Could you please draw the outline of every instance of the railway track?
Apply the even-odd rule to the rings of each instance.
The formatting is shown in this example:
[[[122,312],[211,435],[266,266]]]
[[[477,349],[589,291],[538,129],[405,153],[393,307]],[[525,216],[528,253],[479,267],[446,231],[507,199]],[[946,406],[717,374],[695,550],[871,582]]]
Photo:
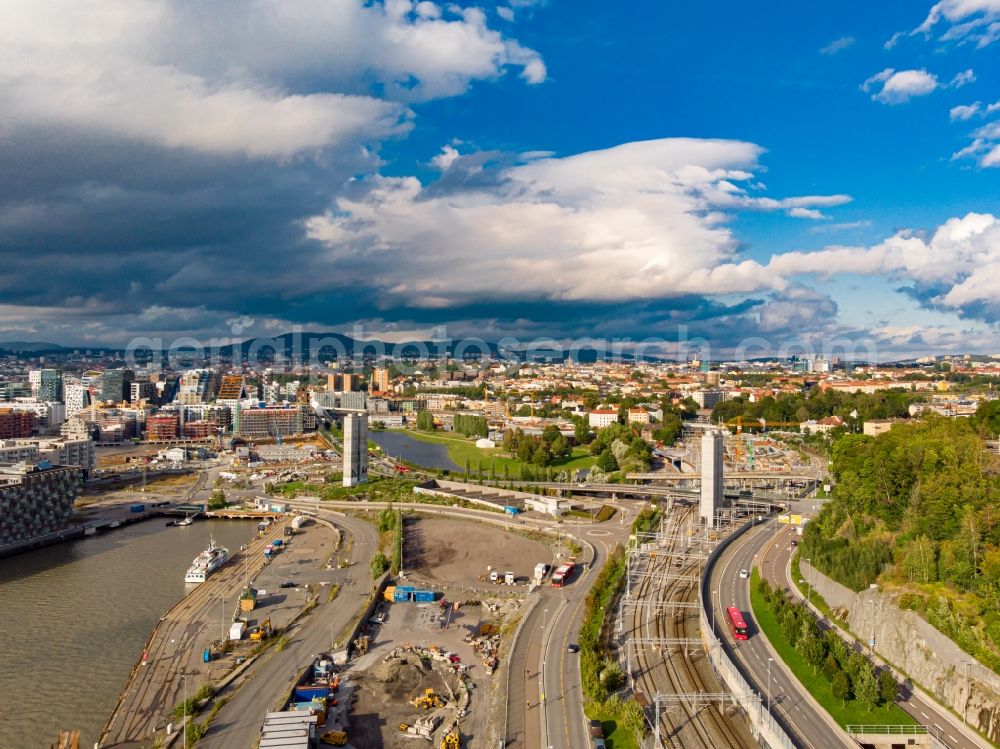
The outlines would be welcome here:
[[[697,585],[682,577],[699,575],[700,563],[682,560],[679,567],[670,565],[672,560],[682,559],[675,548],[667,547],[653,559],[646,556],[646,567],[633,595],[651,604],[634,608],[631,622],[632,632],[643,640],[680,639],[700,639],[697,608],[678,608],[673,611],[655,605],[670,601],[689,603],[697,600]],[[750,749],[756,745],[741,718],[724,713],[718,704],[708,702],[697,704],[681,701],[674,704],[656,716],[663,746],[684,749],[735,747]],[[723,691],[703,661],[696,663],[682,645],[659,647],[639,643],[635,649],[638,674],[635,681],[636,688],[652,698],[656,693],[667,694],[718,693]],[[668,579],[656,573],[673,573],[677,578]]]
[[[102,747],[112,747],[142,740],[161,728],[170,720],[170,713],[175,705],[181,702],[185,691],[182,676],[188,680],[186,690],[189,697],[194,695],[201,685],[209,680],[209,671],[201,663],[201,651],[208,642],[218,638],[211,634],[214,626],[222,627],[222,621],[230,621],[220,614],[220,600],[235,607],[234,590],[238,590],[246,573],[244,559],[260,559],[263,549],[271,540],[282,537],[283,524],[275,524],[264,537],[250,542],[245,550],[234,553],[227,564],[183,598],[160,619],[147,644],[147,662],[135,664],[98,743]],[[248,569],[251,574],[257,571],[257,564],[250,564]],[[226,617],[231,616],[233,609],[226,609]]]

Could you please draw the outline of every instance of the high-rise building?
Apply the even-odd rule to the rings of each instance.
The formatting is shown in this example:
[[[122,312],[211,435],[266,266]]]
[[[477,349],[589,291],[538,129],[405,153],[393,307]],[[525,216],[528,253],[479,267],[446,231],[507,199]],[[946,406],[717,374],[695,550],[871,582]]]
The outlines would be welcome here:
[[[357,373],[343,373],[341,376],[341,385],[340,390],[347,392],[359,391],[360,377]]]
[[[343,486],[348,487],[367,482],[367,414],[348,414],[344,416],[343,429]]]
[[[29,370],[28,379],[32,396],[39,401],[54,402],[62,400],[62,380],[61,373],[54,369]]]
[[[104,371],[101,376],[99,400],[115,402],[120,403],[129,399],[131,394],[131,384],[135,377],[131,370],[123,368]]]
[[[390,389],[391,382],[390,373],[387,368],[375,368],[372,377],[372,384],[374,392],[384,392]]]
[[[723,473],[724,457],[724,436],[722,431],[706,431],[701,440],[701,481],[700,516],[708,527],[714,527],[715,523],[717,510],[721,508],[724,494],[724,477]]]
[[[66,414],[67,418],[72,417],[90,406],[91,402],[90,391],[84,384],[66,384],[65,389],[65,396]]]

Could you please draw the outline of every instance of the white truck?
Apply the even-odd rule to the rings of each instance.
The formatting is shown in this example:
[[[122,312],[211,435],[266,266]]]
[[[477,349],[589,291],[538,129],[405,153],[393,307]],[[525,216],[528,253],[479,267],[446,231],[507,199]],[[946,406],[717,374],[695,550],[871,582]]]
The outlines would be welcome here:
[[[504,573],[504,583],[507,585],[516,585],[515,579],[515,575],[513,571],[508,571]]]
[[[534,569],[534,579],[536,583],[541,583],[549,571],[549,565],[545,563],[537,563]]]

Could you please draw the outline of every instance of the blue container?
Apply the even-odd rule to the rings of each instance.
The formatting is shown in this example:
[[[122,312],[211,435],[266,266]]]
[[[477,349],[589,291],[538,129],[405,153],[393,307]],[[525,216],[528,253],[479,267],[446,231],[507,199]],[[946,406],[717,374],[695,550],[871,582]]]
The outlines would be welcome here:
[[[519,508],[512,506],[505,506],[504,509],[505,513],[513,516],[519,514]]]
[[[415,591],[413,594],[413,600],[416,602],[433,602],[435,599],[435,591],[428,591]]]
[[[410,599],[410,591],[402,591],[397,589],[393,595],[393,603],[399,603],[408,602]]]
[[[142,513],[145,509],[145,505],[140,503],[130,505],[130,511],[133,513]]]
[[[211,652],[209,648],[205,648],[203,652],[203,662],[208,663],[211,661]]]
[[[397,586],[396,590],[399,591],[409,592],[411,593],[415,591],[417,589],[413,586]]]
[[[276,547],[280,547],[283,546],[284,542],[280,539],[276,539],[271,542],[272,546]]]
[[[329,686],[316,685],[318,686],[299,686],[294,689],[294,700],[297,702],[303,702],[310,701],[316,698],[327,698],[331,693]]]

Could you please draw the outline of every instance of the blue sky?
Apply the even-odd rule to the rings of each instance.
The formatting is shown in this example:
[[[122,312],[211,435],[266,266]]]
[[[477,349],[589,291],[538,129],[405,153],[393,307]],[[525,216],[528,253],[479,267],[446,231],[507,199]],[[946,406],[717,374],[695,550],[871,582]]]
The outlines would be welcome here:
[[[336,0],[199,6],[168,0],[105,0],[87,14],[54,2],[7,4],[0,42],[0,258],[8,269],[0,283],[0,339],[122,344],[138,335],[201,337],[281,332],[294,326],[396,337],[421,336],[444,324],[451,335],[573,338],[582,335],[676,338],[680,326],[728,352],[753,335],[777,350],[796,339],[817,350],[844,337],[882,356],[961,351],[1000,352],[995,278],[1000,274],[1000,83],[1000,0],[804,3],[638,3],[626,9],[588,0],[437,5],[429,2]]]

